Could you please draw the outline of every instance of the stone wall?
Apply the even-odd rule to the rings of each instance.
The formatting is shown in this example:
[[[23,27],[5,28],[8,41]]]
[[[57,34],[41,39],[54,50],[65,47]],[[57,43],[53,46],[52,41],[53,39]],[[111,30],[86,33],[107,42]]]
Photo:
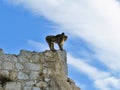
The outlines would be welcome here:
[[[60,50],[52,52],[53,51],[49,51],[39,52],[31,51],[21,50],[19,54],[20,55],[10,54],[4,54],[3,50],[1,48],[0,51],[0,90],[80,90],[70,78],[68,78],[68,72],[66,60],[66,52],[64,51],[60,51]]]

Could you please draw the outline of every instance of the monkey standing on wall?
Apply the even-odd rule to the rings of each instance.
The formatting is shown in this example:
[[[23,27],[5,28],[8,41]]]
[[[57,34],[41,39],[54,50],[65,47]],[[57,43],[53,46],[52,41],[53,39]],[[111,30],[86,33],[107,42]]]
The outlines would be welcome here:
[[[63,45],[65,41],[66,41],[68,37],[63,33],[61,34],[57,34],[55,37],[54,35],[46,36],[46,40],[49,46],[50,50],[54,51],[55,50],[54,47],[54,43],[57,43],[61,51],[62,49],[63,51]]]

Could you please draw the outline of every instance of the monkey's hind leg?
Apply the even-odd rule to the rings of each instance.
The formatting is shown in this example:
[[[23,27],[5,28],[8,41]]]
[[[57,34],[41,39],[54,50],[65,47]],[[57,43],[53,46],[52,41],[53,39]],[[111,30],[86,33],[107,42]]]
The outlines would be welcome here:
[[[54,43],[48,43],[50,50],[52,51],[56,50],[54,48]]]
[[[51,50],[54,51],[55,51],[54,47],[54,43],[51,43]]]

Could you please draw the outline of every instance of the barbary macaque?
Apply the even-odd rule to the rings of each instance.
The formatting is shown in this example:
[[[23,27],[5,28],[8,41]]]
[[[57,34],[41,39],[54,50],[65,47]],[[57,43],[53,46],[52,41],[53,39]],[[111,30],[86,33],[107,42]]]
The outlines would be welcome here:
[[[52,35],[46,36],[46,40],[49,46],[50,50],[54,51],[55,50],[54,47],[54,43],[57,43],[61,51],[62,49],[63,51],[63,45],[65,41],[66,41],[68,37],[63,33],[59,34],[55,35],[57,36]]]

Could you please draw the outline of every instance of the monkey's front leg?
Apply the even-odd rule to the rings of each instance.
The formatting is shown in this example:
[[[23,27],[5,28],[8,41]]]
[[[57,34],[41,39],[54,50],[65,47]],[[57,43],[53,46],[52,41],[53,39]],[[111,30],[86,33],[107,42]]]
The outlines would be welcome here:
[[[58,43],[58,45],[61,51],[62,49],[63,51],[63,44],[62,43]]]

